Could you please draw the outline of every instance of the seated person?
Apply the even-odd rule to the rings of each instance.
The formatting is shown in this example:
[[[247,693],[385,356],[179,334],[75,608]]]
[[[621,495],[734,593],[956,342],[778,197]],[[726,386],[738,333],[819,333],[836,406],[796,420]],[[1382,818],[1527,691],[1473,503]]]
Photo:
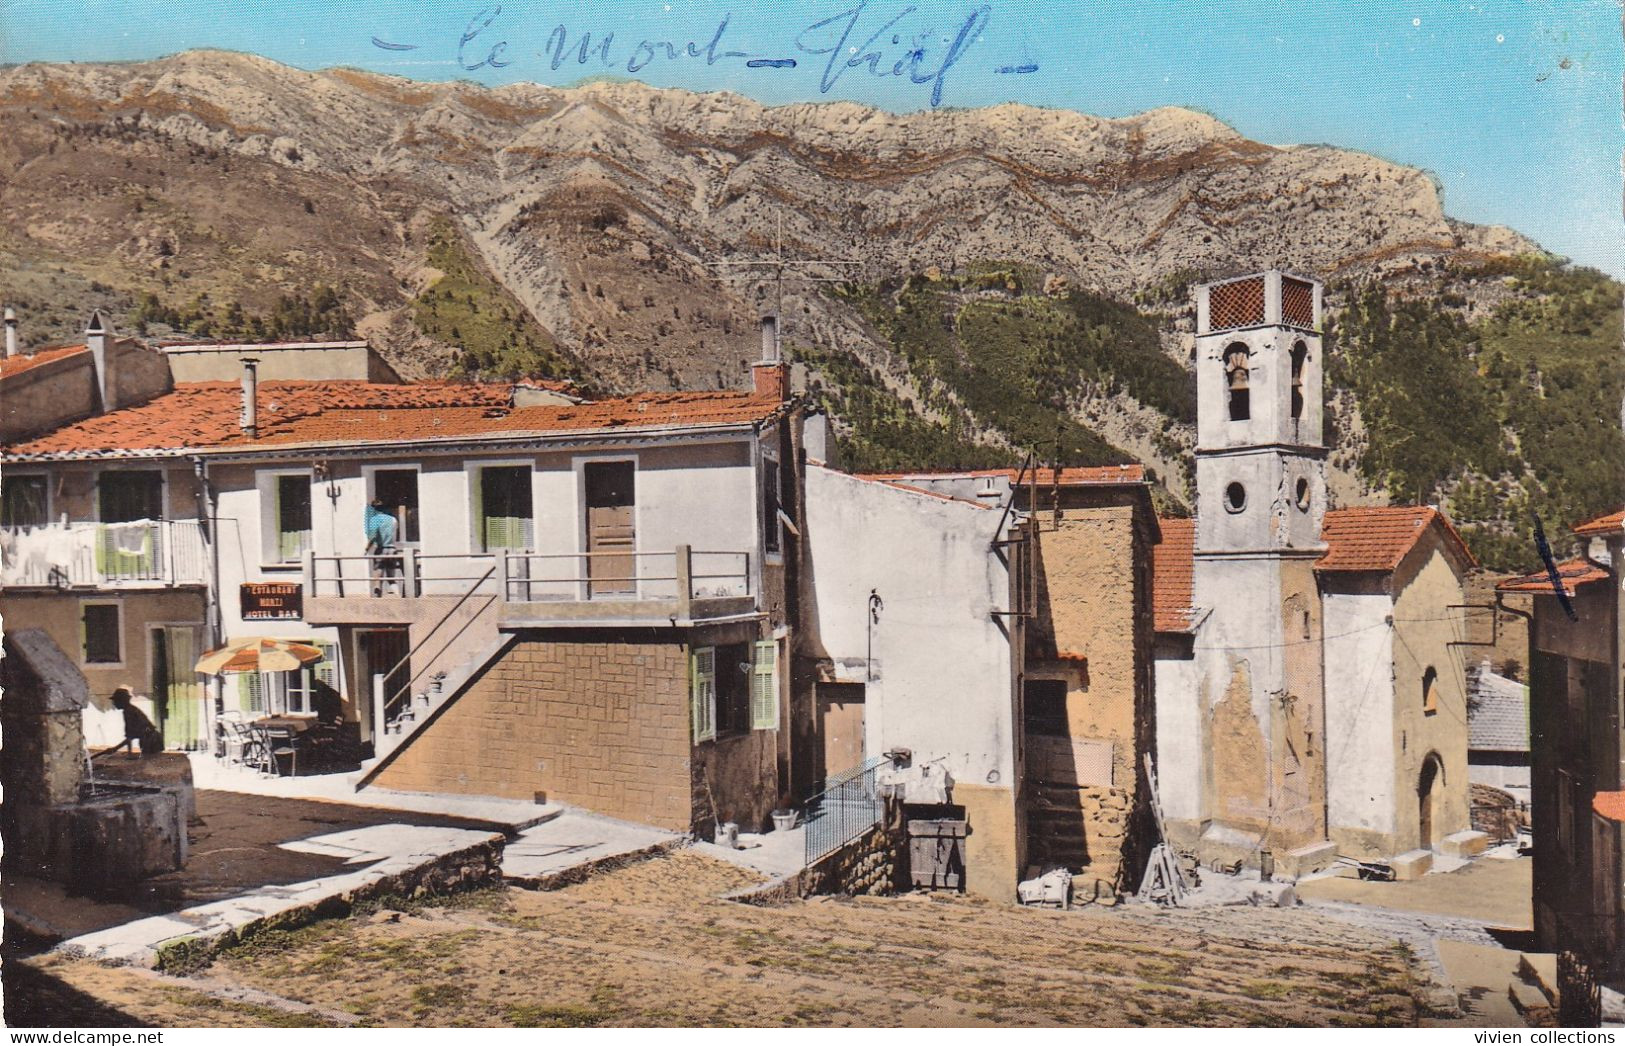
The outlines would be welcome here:
[[[311,706],[320,725],[337,728],[343,721],[342,699],[336,689],[321,680],[315,680],[313,684]]]

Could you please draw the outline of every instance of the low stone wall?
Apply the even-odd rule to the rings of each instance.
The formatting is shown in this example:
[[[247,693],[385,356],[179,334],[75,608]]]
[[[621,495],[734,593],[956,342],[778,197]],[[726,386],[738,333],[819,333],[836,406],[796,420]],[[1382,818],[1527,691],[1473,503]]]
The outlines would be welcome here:
[[[1471,783],[1470,788],[1471,829],[1487,834],[1493,842],[1506,842],[1517,838],[1520,827],[1526,827],[1528,823],[1527,814],[1518,811],[1516,799],[1506,791],[1479,783]]]
[[[900,844],[898,838],[885,830],[884,826],[876,825],[842,847],[818,860],[802,872],[800,884],[801,895],[834,894],[883,896],[895,893],[898,880]]]

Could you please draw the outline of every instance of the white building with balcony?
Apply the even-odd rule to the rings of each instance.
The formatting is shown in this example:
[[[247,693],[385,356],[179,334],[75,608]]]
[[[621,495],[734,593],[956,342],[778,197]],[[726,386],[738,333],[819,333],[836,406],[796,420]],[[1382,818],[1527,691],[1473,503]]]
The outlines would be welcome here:
[[[77,647],[98,695],[122,684],[153,695],[183,675],[195,693],[186,709],[171,701],[157,711],[207,745],[221,712],[308,714],[320,683],[335,686],[358,739],[372,751],[362,785],[532,798],[539,791],[612,814],[689,829],[724,820],[758,827],[789,788],[788,683],[780,669],[794,624],[802,410],[786,394],[785,367],[771,359],[758,366],[754,391],[647,394],[588,403],[539,386],[263,381],[249,364],[241,382],[184,382],[148,402],[74,422],[4,447],[4,611],[50,629],[67,650]],[[327,650],[326,659],[300,672],[227,676],[212,688],[187,671],[199,650],[250,634],[305,641]],[[375,501],[397,520],[395,546],[369,555],[364,514]]]

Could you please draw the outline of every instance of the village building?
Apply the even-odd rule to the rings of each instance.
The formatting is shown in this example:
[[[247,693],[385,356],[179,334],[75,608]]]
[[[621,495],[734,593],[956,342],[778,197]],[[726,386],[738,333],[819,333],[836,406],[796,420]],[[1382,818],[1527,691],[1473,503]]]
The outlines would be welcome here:
[[[1600,983],[1604,1006],[1617,1015],[1625,1012],[1625,813],[1625,712],[1621,689],[1625,673],[1625,615],[1621,615],[1620,563],[1625,561],[1625,512],[1615,512],[1577,525],[1573,530],[1582,543],[1582,554],[1547,569],[1501,582],[1500,592],[1532,596],[1533,618],[1529,633],[1530,776],[1534,848],[1533,899],[1535,931],[1541,950],[1570,953],[1573,994],[1586,982]]]
[[[1530,783],[1529,688],[1522,682],[1496,673],[1488,660],[1479,663],[1470,673],[1468,718],[1469,722],[1468,773],[1470,783],[1508,792],[1516,801],[1528,805]]]
[[[1321,288],[1313,281],[1274,271],[1197,288],[1198,425],[1196,519],[1161,521],[1162,544],[1155,550],[1156,735],[1163,810],[1172,842],[1210,864],[1258,866],[1265,861],[1290,876],[1329,865],[1338,855],[1399,863],[1406,874],[1425,872],[1428,851],[1468,828],[1464,581],[1475,562],[1442,512],[1426,507],[1326,509],[1322,428]]]
[[[150,695],[169,739],[182,748],[215,744],[218,717],[312,712],[318,689],[332,686],[359,747],[372,755],[360,785],[531,798],[544,793],[594,810],[674,828],[707,832],[719,820],[760,828],[791,786],[784,673],[780,669],[796,621],[802,408],[790,398],[772,331],[751,392],[647,394],[588,403],[554,386],[259,380],[255,356],[239,362],[241,380],[182,382],[158,397],[10,442],[3,448],[7,505],[47,492],[52,510],[96,534],[103,502],[141,525],[141,536],[112,538],[101,562],[135,566],[154,591],[96,591],[50,583],[71,562],[33,532],[9,531],[7,563],[45,579],[5,585],[5,613],[27,613],[67,650],[81,650],[98,697],[120,683]],[[203,648],[250,635],[315,643],[326,655],[300,672],[232,675],[210,696],[189,667]],[[394,521],[392,555],[368,554],[367,511],[376,501]],[[164,628],[163,667],[132,655]],[[160,682],[181,677],[195,689],[182,700],[165,700]],[[185,608],[147,603],[183,599]]]
[[[861,707],[865,755],[907,748],[913,762],[910,790],[921,799],[953,803],[968,819],[966,874],[972,891],[1008,900],[1019,880],[1053,866],[1074,871],[1076,890],[1107,897],[1137,887],[1152,836],[1144,757],[1154,745],[1150,553],[1156,542],[1156,520],[1141,467],[1040,468],[850,476],[809,467],[809,536],[817,610],[804,636],[825,745],[851,733],[830,727],[831,710]],[[866,616],[864,598],[873,595],[877,610]]]

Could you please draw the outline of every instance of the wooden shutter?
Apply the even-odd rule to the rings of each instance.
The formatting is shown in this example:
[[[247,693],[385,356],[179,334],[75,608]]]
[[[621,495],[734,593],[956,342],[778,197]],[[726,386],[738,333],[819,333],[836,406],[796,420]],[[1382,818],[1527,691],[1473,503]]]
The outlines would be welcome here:
[[[313,675],[316,680],[338,689],[337,672],[337,647],[335,643],[318,640],[311,644],[322,651],[323,658],[312,666]]]
[[[716,706],[715,649],[711,647],[696,648],[691,655],[691,717],[693,728],[693,738],[696,743],[714,739],[716,735]]]
[[[256,671],[238,673],[239,704],[242,711],[246,713],[262,711],[264,707],[262,681],[260,673]]]
[[[751,678],[751,729],[756,730],[773,730],[779,727],[779,706],[776,667],[777,643],[773,640],[755,642]]]

